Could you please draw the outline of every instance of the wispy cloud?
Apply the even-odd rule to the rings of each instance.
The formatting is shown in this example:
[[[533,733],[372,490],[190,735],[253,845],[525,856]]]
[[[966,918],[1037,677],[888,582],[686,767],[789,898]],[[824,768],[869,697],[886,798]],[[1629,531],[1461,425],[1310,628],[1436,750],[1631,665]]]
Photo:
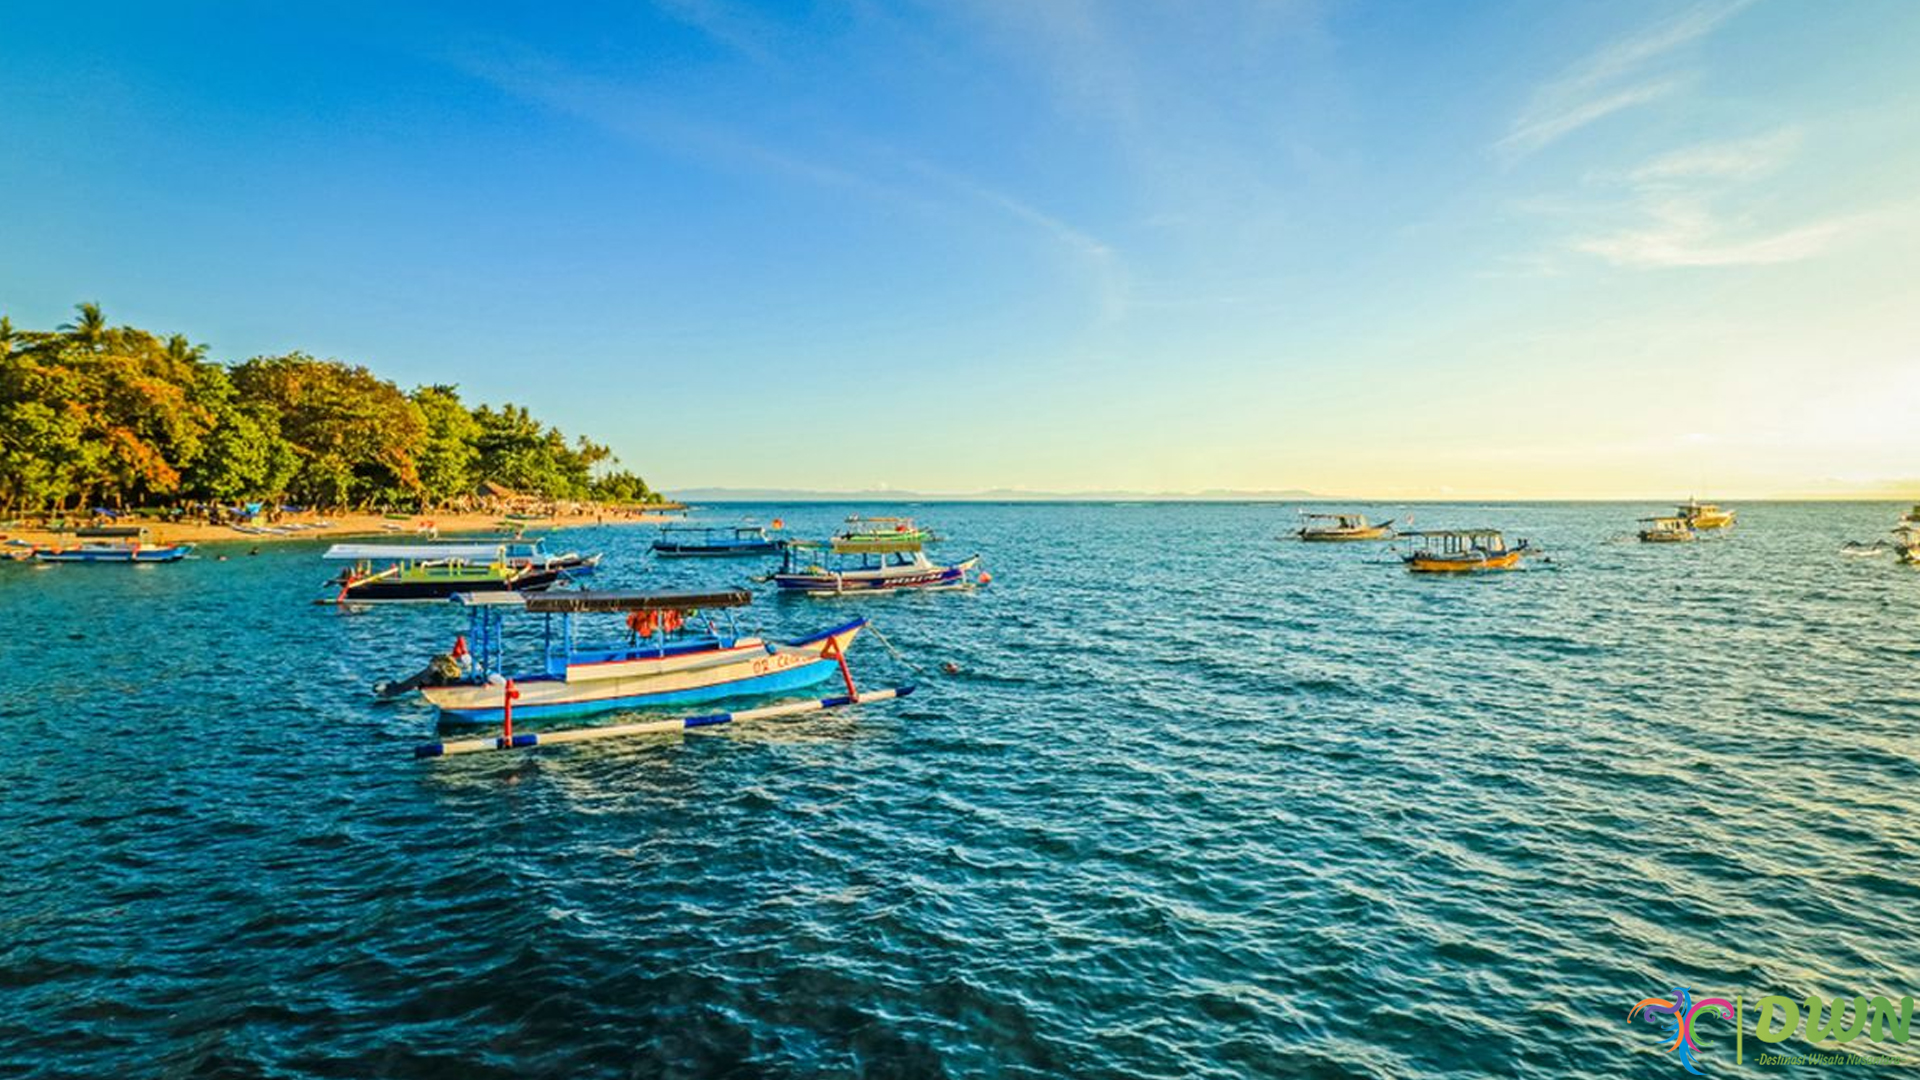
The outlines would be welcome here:
[[[1708,204],[1693,198],[1680,198],[1643,205],[1651,221],[1606,235],[1575,240],[1575,249],[1625,267],[1712,267],[1766,265],[1799,261],[1817,255],[1862,224],[1860,217],[1836,217],[1769,231],[1742,228],[1743,222],[1725,220],[1715,214]]]
[[[1126,274],[1116,251],[1105,242],[1018,197],[915,156],[874,144],[828,159],[781,149],[723,123],[691,117],[636,89],[578,75],[542,57],[512,50],[508,55],[468,53],[455,60],[462,69],[504,91],[592,124],[614,135],[703,162],[746,173],[766,173],[840,191],[869,202],[931,214],[950,213],[957,203],[986,208],[1005,221],[1052,239],[1085,268],[1091,276],[1101,321],[1112,321],[1124,314],[1127,298]]]
[[[716,41],[759,63],[766,64],[774,61],[774,51],[770,44],[772,36],[765,26],[749,17],[740,6],[717,3],[712,0],[654,0],[654,6],[669,17],[703,32]]]
[[[1793,156],[1802,141],[1802,133],[1793,127],[1751,138],[1702,144],[1665,154],[1634,169],[1627,178],[1637,185],[1648,186],[1685,183],[1702,180],[1753,180],[1775,171]]]
[[[1606,232],[1579,237],[1571,243],[1572,250],[1625,267],[1712,267],[1780,264],[1811,258],[1857,230],[1871,215],[1837,214],[1782,225],[1766,223],[1758,208],[1770,205],[1755,184],[1791,164],[1803,140],[1799,129],[1787,128],[1752,137],[1704,143],[1668,152],[1627,171],[1596,181],[1619,194],[1598,216],[1612,216],[1618,224]]]
[[[1600,49],[1536,91],[1526,108],[1514,119],[1506,135],[1495,144],[1496,152],[1509,161],[1517,160],[1607,116],[1671,96],[1687,84],[1687,75],[1653,70],[1660,61],[1711,32],[1754,0],[1716,0],[1695,6],[1665,22]]]

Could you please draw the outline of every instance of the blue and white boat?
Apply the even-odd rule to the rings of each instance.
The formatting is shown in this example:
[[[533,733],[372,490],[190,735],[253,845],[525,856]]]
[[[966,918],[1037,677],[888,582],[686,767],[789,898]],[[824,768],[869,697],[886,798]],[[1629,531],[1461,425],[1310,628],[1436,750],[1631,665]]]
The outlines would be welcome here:
[[[38,547],[33,550],[33,559],[43,563],[105,563],[136,564],[177,562],[187,557],[194,548],[194,544],[152,545],[148,529],[130,526],[80,528],[75,535],[83,542],[73,547]]]
[[[443,684],[418,687],[447,723],[491,723],[503,720],[509,692],[513,694],[512,715],[519,719],[574,717],[621,710],[681,706],[741,697],[787,693],[839,676],[853,686],[844,655],[867,622],[860,617],[795,640],[776,642],[740,633],[731,611],[752,601],[745,590],[703,591],[488,593],[456,596],[454,601],[469,608],[468,658],[459,676]],[[521,612],[545,616],[543,663],[531,671],[506,671],[505,614]],[[594,645],[576,643],[575,617],[594,614],[622,616],[615,641]]]
[[[774,554],[784,549],[786,541],[769,536],[766,527],[751,525],[725,526],[707,526],[684,524],[669,524],[662,527],[661,536],[652,543],[652,550],[661,557],[726,557]]]
[[[840,595],[850,593],[966,589],[986,584],[990,579],[980,568],[978,554],[955,563],[935,563],[926,556],[920,539],[888,540],[869,537],[837,537],[830,541],[793,541],[788,544],[781,568],[770,576],[772,581],[783,592],[810,595]]]

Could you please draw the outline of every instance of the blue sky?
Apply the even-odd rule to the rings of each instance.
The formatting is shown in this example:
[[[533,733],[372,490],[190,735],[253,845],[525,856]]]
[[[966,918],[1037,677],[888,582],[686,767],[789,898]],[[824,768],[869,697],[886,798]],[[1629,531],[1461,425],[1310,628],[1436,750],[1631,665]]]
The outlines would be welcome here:
[[[224,360],[298,348],[367,365],[403,384],[455,381],[472,400],[513,400],[606,443],[657,485],[1178,490],[1293,487],[1377,497],[1650,496],[1906,490],[1920,475],[1920,64],[1920,5],[1905,2],[1507,3],[849,3],[746,5],[670,0],[649,5],[10,5],[0,21],[0,311],[29,327],[59,323],[77,300],[100,300],[112,320],[189,333]]]

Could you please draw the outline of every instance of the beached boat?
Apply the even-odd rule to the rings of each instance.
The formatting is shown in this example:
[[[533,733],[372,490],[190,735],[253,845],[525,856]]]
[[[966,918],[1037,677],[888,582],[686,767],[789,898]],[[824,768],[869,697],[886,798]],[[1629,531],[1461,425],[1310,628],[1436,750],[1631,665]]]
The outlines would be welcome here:
[[[1316,542],[1365,541],[1389,538],[1392,534],[1393,519],[1377,524],[1370,524],[1366,516],[1355,513],[1334,513],[1302,512],[1303,526],[1295,533],[1301,541]]]
[[[461,595],[455,601],[469,607],[469,658],[460,677],[446,684],[418,687],[446,723],[489,723],[503,720],[509,679],[514,692],[513,715],[520,720],[580,716],[619,710],[669,707],[788,692],[841,676],[854,696],[845,653],[867,623],[860,617],[793,641],[775,642],[739,633],[731,609],[750,604],[752,595],[743,590],[698,592],[560,592],[531,595],[497,593]],[[544,615],[544,665],[527,673],[504,671],[505,614],[512,612]],[[624,616],[616,641],[600,646],[576,645],[575,617],[592,614]]]
[[[885,545],[902,542],[932,543],[938,539],[931,530],[917,525],[911,517],[865,517],[851,514],[845,521],[847,529],[833,538],[848,550],[864,545]]]
[[[137,564],[177,562],[187,557],[194,548],[193,544],[154,546],[148,529],[131,526],[108,526],[77,529],[74,536],[82,542],[73,546],[35,547],[32,553],[36,561],[46,563],[106,563]]]
[[[652,550],[662,557],[728,557],[776,554],[784,548],[785,541],[768,535],[766,527],[750,525],[726,526],[706,526],[676,523],[663,525],[660,537],[652,542]]]
[[[1510,547],[1501,532],[1493,529],[1470,529],[1466,530],[1439,530],[1406,532],[1399,535],[1414,540],[1416,548],[1402,558],[1410,571],[1426,573],[1467,573],[1515,569],[1524,555],[1531,553],[1526,540],[1520,540]]]
[[[354,563],[328,583],[340,587],[332,601],[346,603],[443,601],[458,593],[529,592],[547,589],[564,579],[593,572],[602,556],[584,556],[574,551],[556,555],[546,552],[539,540],[459,543],[402,544],[335,544],[323,555],[327,559]]]
[[[1713,530],[1731,527],[1735,523],[1736,511],[1725,510],[1716,505],[1690,499],[1687,503],[1676,506],[1676,516],[1683,520],[1693,530]]]
[[[979,555],[951,564],[934,563],[925,555],[922,540],[850,539],[840,536],[830,541],[790,541],[785,549],[782,567],[770,577],[782,592],[817,595],[914,590],[964,589],[987,583],[991,579],[978,569]]]
[[[1640,519],[1647,527],[1639,530],[1638,537],[1641,542],[1658,543],[1689,542],[1696,539],[1695,531],[1683,517],[1651,517]]]

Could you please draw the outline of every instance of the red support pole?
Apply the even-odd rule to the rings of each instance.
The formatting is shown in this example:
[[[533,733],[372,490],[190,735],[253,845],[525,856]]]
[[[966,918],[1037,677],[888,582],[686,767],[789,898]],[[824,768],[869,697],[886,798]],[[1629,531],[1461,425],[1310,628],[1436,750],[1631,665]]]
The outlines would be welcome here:
[[[831,657],[837,661],[843,678],[848,698],[856,703],[860,699],[846,658],[837,638],[830,638],[822,651],[822,657]]]
[[[515,686],[513,680],[508,679],[505,684],[503,695],[504,735],[505,742],[511,743],[513,736],[513,701],[519,697],[519,692]]]

